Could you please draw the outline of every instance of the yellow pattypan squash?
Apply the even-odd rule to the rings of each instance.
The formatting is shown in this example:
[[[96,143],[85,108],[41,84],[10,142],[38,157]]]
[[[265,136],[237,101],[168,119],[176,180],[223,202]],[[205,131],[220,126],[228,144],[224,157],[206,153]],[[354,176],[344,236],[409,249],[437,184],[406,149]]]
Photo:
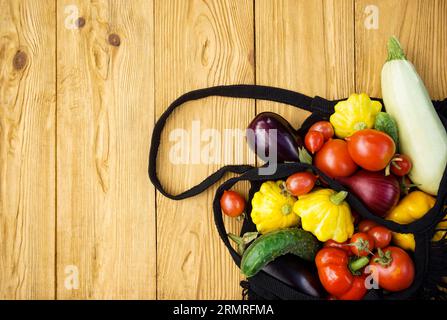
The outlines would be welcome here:
[[[399,203],[385,218],[401,224],[409,224],[421,218],[435,205],[436,199],[430,195],[421,191],[413,191],[403,198]],[[406,234],[393,232],[393,242],[398,246],[406,250],[415,250],[415,240],[413,234]],[[436,236],[442,237],[442,233],[438,232],[433,240],[436,241]]]
[[[262,184],[260,190],[254,194],[252,201],[252,206],[251,217],[253,222],[256,226],[258,231],[263,234],[276,230],[290,227],[298,225],[299,219],[292,211],[293,206],[296,201],[296,198],[286,193],[282,187],[285,183],[282,181],[267,181]]]
[[[344,200],[347,195],[346,191],[337,192],[331,189],[321,189],[299,197],[292,210],[301,218],[302,228],[314,234],[320,241],[324,242],[331,239],[339,242],[343,242],[350,238],[354,231],[354,220],[348,203]]]
[[[334,128],[336,136],[340,138],[345,138],[353,134],[355,131],[373,127],[375,122],[376,115],[381,111],[382,107],[381,103],[378,101],[371,100],[367,94],[361,93],[363,94],[351,94],[348,99],[337,103],[334,108],[335,112],[330,116],[330,121]]]

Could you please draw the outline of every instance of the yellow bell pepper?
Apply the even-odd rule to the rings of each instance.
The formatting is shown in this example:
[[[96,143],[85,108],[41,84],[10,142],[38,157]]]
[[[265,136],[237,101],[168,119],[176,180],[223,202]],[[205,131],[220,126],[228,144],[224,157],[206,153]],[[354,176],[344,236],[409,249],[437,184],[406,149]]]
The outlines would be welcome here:
[[[276,230],[295,226],[299,224],[299,219],[292,211],[293,206],[296,201],[296,198],[284,192],[281,186],[285,183],[282,181],[267,181],[262,184],[260,190],[254,194],[252,201],[252,206],[251,217],[253,222],[256,226],[258,231],[263,234]]]
[[[344,242],[352,236],[354,229],[354,220],[348,203],[344,200],[347,195],[346,191],[337,192],[331,189],[321,189],[299,197],[292,210],[301,218],[302,228],[314,234],[322,242],[332,239],[338,242]]]
[[[352,135],[355,131],[368,128],[372,128],[374,125],[376,115],[381,111],[382,107],[380,102],[371,100],[367,94],[361,93],[363,94],[351,94],[348,99],[337,103],[334,109],[336,111],[330,116],[330,121],[334,128],[336,135],[340,138],[344,138]]]
[[[436,199],[428,194],[421,191],[413,191],[403,198],[399,203],[385,218],[401,224],[409,224],[421,218],[434,206]],[[393,233],[393,242],[400,247],[407,250],[415,251],[415,242],[413,234],[409,234]]]

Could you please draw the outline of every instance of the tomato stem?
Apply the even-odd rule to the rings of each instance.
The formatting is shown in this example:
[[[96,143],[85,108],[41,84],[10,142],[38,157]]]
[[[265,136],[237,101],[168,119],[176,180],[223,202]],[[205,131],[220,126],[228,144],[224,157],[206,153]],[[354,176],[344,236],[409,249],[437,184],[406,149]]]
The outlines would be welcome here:
[[[390,173],[391,165],[392,161],[389,163],[388,164],[385,169],[385,176],[389,176],[391,172]]]
[[[387,251],[384,253],[379,247],[378,252],[379,257],[374,258],[374,262],[379,264],[385,267],[387,267],[392,263],[393,259],[391,255],[391,251]]]
[[[397,162],[401,162],[405,160],[402,158],[396,157],[398,158],[393,158],[387,166],[385,170],[385,176],[389,176],[390,175],[390,171],[391,167],[392,166],[396,167],[399,171],[400,170],[403,168],[396,163]]]
[[[287,197],[292,195],[292,193],[288,190],[285,182],[284,181],[279,185],[281,192],[282,195]]]
[[[244,220],[246,216],[246,213],[244,212],[242,212],[241,215],[237,216],[236,220],[239,221],[239,222]]]
[[[373,254],[369,248],[369,241],[364,239],[360,239],[362,238],[358,239],[356,239],[358,240],[350,244],[347,245],[350,246],[356,247],[359,253],[362,252],[368,252],[369,254]]]

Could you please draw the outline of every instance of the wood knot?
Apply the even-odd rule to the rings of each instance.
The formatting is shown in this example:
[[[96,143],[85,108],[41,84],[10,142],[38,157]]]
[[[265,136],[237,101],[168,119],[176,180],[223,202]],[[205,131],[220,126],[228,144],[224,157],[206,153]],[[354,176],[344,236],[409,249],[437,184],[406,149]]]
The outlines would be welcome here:
[[[13,65],[16,70],[20,70],[24,68],[26,66],[27,60],[27,56],[25,52],[18,50],[20,51],[17,51],[13,59]]]
[[[116,47],[120,46],[121,41],[119,36],[118,35],[113,33],[109,35],[108,40],[109,44]]]
[[[76,21],[76,25],[79,29],[85,26],[86,22],[85,18],[83,17],[79,17]]]

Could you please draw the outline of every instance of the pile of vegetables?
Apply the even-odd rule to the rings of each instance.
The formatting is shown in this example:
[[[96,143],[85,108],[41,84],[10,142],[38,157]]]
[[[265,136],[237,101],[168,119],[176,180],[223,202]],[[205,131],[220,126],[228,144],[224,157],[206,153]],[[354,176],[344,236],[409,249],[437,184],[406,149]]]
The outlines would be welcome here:
[[[388,47],[389,57],[382,70],[382,91],[386,113],[381,103],[373,100],[366,94],[352,94],[347,100],[338,102],[329,121],[315,122],[302,138],[283,117],[269,112],[260,114],[247,126],[254,134],[248,145],[264,160],[272,149],[268,138],[269,130],[277,130],[277,162],[304,162],[313,165],[326,175],[342,184],[348,191],[331,190],[322,178],[309,171],[296,172],[283,181],[264,181],[252,199],[250,217],[258,230],[241,236],[229,235],[236,243],[242,256],[241,271],[249,278],[262,270],[304,293],[322,298],[358,300],[363,298],[369,289],[365,284],[369,275],[378,276],[378,286],[388,292],[404,291],[413,283],[415,271],[413,256],[415,242],[413,234],[398,234],[370,220],[363,220],[352,210],[346,199],[348,192],[357,197],[370,212],[377,216],[403,224],[412,223],[426,214],[434,205],[440,181],[447,162],[447,134],[420,79],[411,63],[407,61],[397,40],[391,37]],[[222,212],[230,217],[245,216],[245,200],[239,193],[229,190],[221,197]]]

